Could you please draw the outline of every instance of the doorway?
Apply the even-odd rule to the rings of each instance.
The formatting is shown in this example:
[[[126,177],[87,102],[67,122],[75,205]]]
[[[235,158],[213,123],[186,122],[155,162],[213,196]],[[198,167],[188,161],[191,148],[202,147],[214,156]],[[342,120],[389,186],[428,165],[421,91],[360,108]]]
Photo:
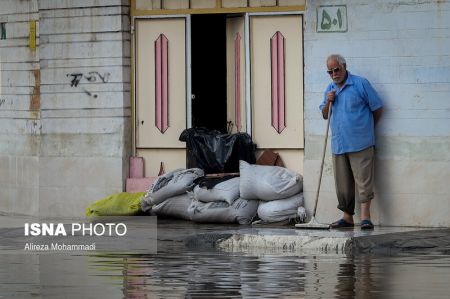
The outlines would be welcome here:
[[[158,174],[160,162],[164,161],[167,170],[186,166],[186,144],[178,139],[185,127],[204,127],[222,132],[248,132],[260,149],[273,148],[282,156],[286,166],[301,173],[303,169],[303,78],[302,15],[262,15],[228,14],[201,15],[143,18],[136,21],[135,54],[135,93],[136,155],[143,156],[147,165],[152,165],[147,173],[154,175]],[[284,89],[271,86],[278,82]]]
[[[222,14],[210,14],[208,15],[192,15],[191,20],[191,59],[192,89],[192,126],[217,130],[223,133],[227,133],[227,77],[226,46],[226,15]]]

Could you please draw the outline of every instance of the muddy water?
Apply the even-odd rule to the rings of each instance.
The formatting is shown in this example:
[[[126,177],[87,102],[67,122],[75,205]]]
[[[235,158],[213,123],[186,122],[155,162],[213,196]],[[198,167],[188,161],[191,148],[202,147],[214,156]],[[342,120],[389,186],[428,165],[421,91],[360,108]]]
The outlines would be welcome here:
[[[446,252],[397,254],[393,256],[371,255],[360,255],[355,257],[333,254],[312,255],[264,254],[225,253],[214,250],[189,249],[180,244],[172,244],[159,249],[157,254],[118,254],[114,255],[97,252],[89,255],[51,254],[0,254],[0,298],[447,298],[450,291],[450,255]]]
[[[4,218],[0,234],[0,298],[285,298],[449,298],[450,288],[450,248],[445,247],[432,251],[428,249],[417,250],[406,253],[374,254],[359,254],[352,256],[335,253],[297,253],[275,250],[262,250],[242,252],[227,252],[216,249],[204,237],[200,243],[198,236],[205,233],[227,232],[231,233],[242,232],[241,226],[197,225],[188,222],[158,221],[157,250],[137,254],[138,239],[132,240],[131,250],[117,254],[106,253],[99,250],[77,254],[72,252],[39,254],[35,253],[26,253],[22,250],[4,250],[9,244],[23,242],[23,230],[10,223],[15,219]]]

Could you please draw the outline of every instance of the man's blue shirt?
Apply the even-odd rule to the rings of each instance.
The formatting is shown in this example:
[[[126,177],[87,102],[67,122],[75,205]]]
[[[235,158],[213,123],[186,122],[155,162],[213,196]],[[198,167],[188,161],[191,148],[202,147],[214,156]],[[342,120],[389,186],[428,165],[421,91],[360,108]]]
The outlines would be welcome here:
[[[359,151],[375,145],[374,121],[372,112],[382,107],[382,103],[377,93],[373,88],[367,79],[351,74],[347,71],[348,76],[344,84],[340,90],[334,82],[330,83],[325,92],[323,100],[319,108],[323,110],[327,100],[326,94],[334,89],[336,90],[330,123],[332,133],[331,146],[333,154],[340,154]]]

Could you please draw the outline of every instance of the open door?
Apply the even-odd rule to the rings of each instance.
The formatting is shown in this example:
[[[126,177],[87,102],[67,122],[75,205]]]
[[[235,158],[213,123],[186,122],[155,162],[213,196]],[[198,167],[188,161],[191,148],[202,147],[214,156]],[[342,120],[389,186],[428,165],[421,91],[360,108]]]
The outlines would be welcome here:
[[[161,161],[167,170],[186,166],[185,143],[178,140],[181,133],[186,127],[186,17],[174,18],[137,19],[136,24],[136,140],[137,155],[145,157],[147,176],[157,175],[159,171]]]
[[[246,132],[245,89],[245,34],[244,30],[245,20],[243,15],[207,14],[209,15],[195,15],[191,16],[192,78],[192,121],[193,127],[203,127],[229,133]]]
[[[229,133],[246,132],[246,126],[245,79],[246,74],[245,71],[245,21],[244,16],[239,16],[228,16],[226,20],[226,34],[227,68],[227,128]]]
[[[227,121],[226,108],[227,89],[226,78],[227,74],[226,63],[226,22],[225,15],[221,14],[197,14],[191,16],[191,49],[192,95],[191,99],[192,107],[192,127],[203,127],[212,130],[217,130],[225,134]]]

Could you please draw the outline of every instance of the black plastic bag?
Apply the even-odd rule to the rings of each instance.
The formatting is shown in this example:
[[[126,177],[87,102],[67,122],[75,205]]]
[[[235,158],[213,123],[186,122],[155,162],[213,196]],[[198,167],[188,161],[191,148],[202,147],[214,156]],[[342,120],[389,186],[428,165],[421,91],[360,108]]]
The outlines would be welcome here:
[[[187,148],[188,168],[197,167],[203,169],[206,174],[215,173],[224,173],[239,172],[239,160],[243,160],[251,164],[255,164],[255,148],[250,136],[246,133],[224,134],[215,130],[209,130],[205,128],[191,128],[183,131],[178,140],[186,142]]]

